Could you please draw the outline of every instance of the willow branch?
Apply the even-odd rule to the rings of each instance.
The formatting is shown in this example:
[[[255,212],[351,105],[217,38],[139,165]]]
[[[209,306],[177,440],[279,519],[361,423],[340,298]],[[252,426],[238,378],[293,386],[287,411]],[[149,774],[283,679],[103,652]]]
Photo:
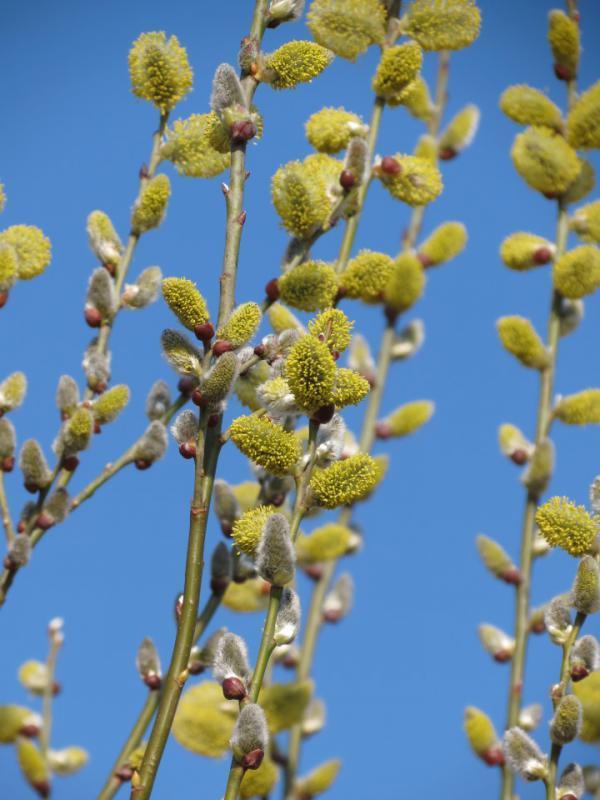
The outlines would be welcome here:
[[[42,717],[43,721],[39,737],[40,749],[43,758],[47,761],[51,738],[52,718],[52,703],[54,694],[55,678],[55,673],[57,656],[63,637],[54,635],[50,633],[50,646],[46,663],[46,681],[43,692],[42,699]]]
[[[16,537],[16,535],[12,521],[5,490],[4,479],[4,471],[0,470],[0,511],[7,541],[9,550]]]

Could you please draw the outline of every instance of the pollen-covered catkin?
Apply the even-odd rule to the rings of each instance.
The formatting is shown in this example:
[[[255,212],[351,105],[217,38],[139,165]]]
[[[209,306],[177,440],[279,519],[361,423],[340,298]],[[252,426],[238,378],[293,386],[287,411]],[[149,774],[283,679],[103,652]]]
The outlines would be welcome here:
[[[571,80],[576,77],[578,68],[580,53],[580,39],[578,23],[560,9],[550,10],[549,19],[548,38],[554,60],[555,71],[558,78],[564,80]]]
[[[230,434],[232,440],[241,451],[252,461],[274,475],[285,475],[290,473],[300,457],[300,446],[297,438],[294,433],[285,430],[265,417],[257,417],[247,416],[238,418],[231,423]]]
[[[508,268],[518,271],[523,271],[546,264],[552,260],[556,249],[554,244],[541,236],[525,232],[515,232],[502,241],[500,255],[504,263]]]
[[[30,280],[42,274],[50,264],[51,256],[51,244],[40,229],[34,226],[24,225],[14,225],[0,233],[0,244],[10,245],[13,249],[16,259],[17,276],[21,280]]]
[[[443,187],[441,174],[436,164],[423,158],[407,155],[398,154],[392,157],[399,167],[391,171],[378,170],[378,177],[393,197],[413,207],[426,205],[434,200],[441,194]]]
[[[600,243],[600,200],[598,200],[576,209],[570,220],[570,227],[582,241],[590,243]]]
[[[535,369],[543,369],[549,364],[549,355],[545,346],[529,320],[519,316],[512,316],[499,319],[497,323],[497,329],[501,341],[506,350],[513,355],[525,366]]]
[[[314,471],[310,483],[310,487],[316,499],[321,506],[332,509],[342,505],[347,505],[355,502],[369,495],[379,481],[374,459],[366,454],[357,454],[346,459],[335,463],[326,469]]]
[[[551,547],[560,547],[573,556],[580,556],[586,553],[591,547],[597,535],[597,527],[594,519],[583,506],[578,506],[564,497],[553,497],[537,509],[535,520],[541,534]]]
[[[140,235],[159,226],[164,218],[171,192],[169,177],[161,173],[148,181],[144,187],[139,198],[133,209],[131,224],[132,233]]]
[[[564,423],[573,425],[600,424],[600,389],[587,389],[575,394],[562,397],[559,400],[554,411],[554,415]]]
[[[567,139],[572,147],[584,149],[600,148],[600,80],[580,96],[569,113],[567,120]]]
[[[212,178],[224,171],[230,165],[230,141],[217,114],[212,111],[205,114],[193,114],[185,119],[176,120],[166,132],[166,138],[161,150],[162,158],[171,162],[180,174],[190,177],[203,178]]]
[[[247,302],[241,304],[234,309],[226,321],[217,331],[216,335],[219,340],[227,342],[235,348],[239,348],[245,344],[253,337],[261,323],[262,317],[262,313],[259,306],[253,302]]]
[[[471,706],[465,709],[464,720],[464,729],[470,745],[475,754],[484,759],[494,748],[498,747],[499,743],[498,737],[493,724],[489,716],[479,709]]]
[[[333,357],[326,344],[312,336],[303,336],[292,347],[284,363],[284,375],[299,407],[309,412],[313,411],[324,405],[332,402],[332,395],[335,383],[336,367]]]
[[[467,242],[467,234],[465,226],[458,222],[448,222],[441,225],[432,232],[427,239],[420,244],[418,251],[418,257],[424,267],[436,266],[447,262],[459,255],[465,247]]]
[[[392,258],[386,254],[362,249],[348,264],[340,278],[340,283],[345,296],[354,299],[359,299],[371,305],[382,301],[384,291],[391,277],[395,263]]]
[[[284,89],[293,88],[302,83],[309,83],[327,67],[333,58],[333,53],[319,44],[306,41],[292,41],[284,44],[274,52],[265,56],[264,61],[264,70],[259,71],[258,76],[260,80],[265,80],[275,89]]]
[[[423,57],[421,47],[415,42],[410,42],[398,45],[384,49],[374,77],[372,81],[372,87],[375,94],[387,101],[389,97],[393,100],[411,83],[417,78],[422,65]]]
[[[176,36],[171,36],[168,40],[164,32],[149,32],[141,35],[134,43],[129,54],[129,70],[133,93],[138,97],[150,101],[163,113],[172,109],[192,88],[193,72],[188,60],[186,50],[180,45]]]
[[[371,45],[384,43],[386,16],[385,6],[378,0],[346,0],[342,3],[337,0],[314,0],[311,4],[307,17],[308,26],[316,41],[328,48],[341,57],[353,61]]]
[[[560,109],[542,92],[525,84],[509,86],[500,97],[500,108],[508,117],[519,124],[548,127],[559,131],[562,126],[562,118]]]
[[[581,171],[581,163],[575,151],[560,134],[546,127],[529,127],[515,138],[511,154],[516,170],[531,188],[551,197],[556,197],[565,192]]]
[[[406,33],[416,40],[426,51],[457,50],[462,49],[473,43],[479,34],[481,22],[481,14],[473,0],[416,0],[408,7]]]
[[[403,312],[411,308],[421,297],[425,288],[426,279],[423,267],[418,258],[413,253],[403,253],[396,258],[388,283],[384,292],[385,307],[397,313]]]
[[[353,137],[364,133],[365,127],[359,116],[342,108],[326,107],[315,113],[306,121],[305,130],[308,141],[317,151],[329,154],[335,154],[346,148]]]
[[[594,245],[582,245],[564,253],[555,263],[553,270],[553,282],[556,290],[569,299],[578,299],[593,293],[600,285],[600,249]]]
[[[162,291],[164,299],[171,310],[177,317],[183,326],[192,331],[197,326],[205,324],[209,319],[209,314],[206,302],[193,281],[183,278],[170,277],[163,280],[162,285]]]
[[[297,266],[279,278],[278,283],[281,301],[294,308],[305,311],[317,311],[331,306],[335,298],[338,288],[337,276],[333,268],[324,262],[318,261],[308,261]]]
[[[111,388],[98,397],[95,401],[92,408],[94,419],[98,424],[103,425],[114,421],[125,407],[129,401],[130,393],[128,386],[121,384]]]

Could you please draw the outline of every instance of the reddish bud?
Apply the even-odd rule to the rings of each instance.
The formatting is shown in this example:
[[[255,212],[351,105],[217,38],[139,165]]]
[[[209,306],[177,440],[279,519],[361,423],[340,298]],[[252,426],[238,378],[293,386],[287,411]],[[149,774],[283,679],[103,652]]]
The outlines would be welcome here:
[[[30,481],[28,481],[24,483],[25,490],[26,489],[29,493],[34,494],[38,492],[40,488],[37,483]]]
[[[140,180],[144,180],[148,179],[150,176],[148,166],[144,163],[140,166],[138,174]]]
[[[18,524],[17,525],[17,532],[20,533],[24,533],[26,529],[26,525],[24,520],[20,520]]]
[[[572,793],[567,793],[569,794],[562,794],[560,800],[580,800],[577,796]]]
[[[501,746],[497,745],[488,749],[481,757],[486,764],[490,766],[503,766],[505,762],[504,754]]]
[[[258,344],[254,349],[254,355],[255,355],[260,358],[263,358],[265,354],[265,346],[262,344]]]
[[[108,271],[110,275],[114,277],[116,273],[116,269],[117,265],[113,263],[103,263],[102,266],[104,268]]]
[[[63,459],[62,465],[63,469],[68,470],[66,471],[72,472],[76,469],[79,464],[79,460],[78,457],[73,455],[74,456],[69,456]]]
[[[242,120],[234,122],[231,126],[230,131],[232,139],[236,141],[243,141],[245,142],[251,140],[256,135],[257,131],[256,125],[251,120]]]
[[[249,769],[253,770],[258,769],[262,762],[264,757],[264,750],[258,748],[246,754],[242,759],[242,765],[245,769]]]
[[[533,254],[532,259],[535,264],[543,265],[551,261],[553,256],[552,251],[547,247],[542,246],[542,247],[537,248]]]
[[[432,265],[432,261],[431,260],[428,256],[423,253],[419,252],[418,254],[417,252],[417,258],[423,267],[426,268],[430,267]]]
[[[209,342],[213,338],[215,331],[214,326],[209,322],[203,324],[194,326],[194,333],[197,339],[203,342]]]
[[[52,692],[53,696],[56,696],[60,694],[62,690],[62,686],[61,685],[58,681],[54,681],[52,687]]]
[[[356,183],[356,179],[354,174],[349,170],[346,169],[341,172],[339,180],[340,184],[345,190],[349,190],[353,188]]]
[[[36,781],[31,783],[32,788],[35,790],[39,797],[44,798],[50,798],[50,784],[48,780],[42,780],[40,781]]]
[[[191,661],[188,665],[188,672],[192,675],[198,675],[204,672],[205,668],[203,664],[199,661]]]
[[[589,675],[589,670],[582,664],[580,665],[574,665],[571,669],[571,679],[575,682],[582,680]]]
[[[336,303],[340,301],[346,296],[347,292],[347,290],[342,286],[338,288],[335,299]]]
[[[233,346],[230,342],[219,340],[214,343],[212,348],[212,352],[215,358],[218,358],[225,353],[234,350]]]
[[[312,415],[312,420],[320,424],[326,424],[331,421],[335,413],[335,404],[329,404],[321,407]]]
[[[100,424],[96,421],[94,424],[94,434],[100,434],[102,431]]]
[[[452,148],[448,147],[447,148],[443,148],[439,150],[438,155],[440,160],[445,161],[454,159],[458,155],[457,151]]]
[[[375,430],[376,438],[384,440],[389,438],[391,435],[391,427],[387,422],[383,421],[378,421],[375,426]]]
[[[96,328],[100,327],[102,323],[102,315],[99,310],[91,306],[87,306],[84,310],[84,317],[86,322],[89,327]]]
[[[29,738],[36,738],[40,733],[40,727],[34,723],[30,723],[22,726],[19,732],[22,736]]]
[[[267,297],[271,302],[275,302],[280,296],[279,287],[277,278],[273,278],[266,284],[265,289],[265,293]]]
[[[161,676],[156,673],[152,672],[143,677],[143,681],[148,688],[152,691],[160,690],[162,683]]]
[[[223,696],[227,699],[243,700],[247,694],[245,685],[238,677],[231,677],[225,679],[222,683]]]
[[[37,527],[44,531],[49,529],[55,524],[55,520],[49,515],[45,512],[41,512],[38,516],[35,523]]]
[[[307,576],[314,580],[318,580],[322,577],[323,571],[323,567],[319,564],[313,564],[305,567],[304,571]]]
[[[104,381],[99,381],[93,388],[94,394],[98,395],[102,394],[107,388],[107,383]]]
[[[214,594],[219,595],[224,593],[228,586],[230,581],[226,576],[222,578],[212,578],[210,584],[211,592]]]
[[[501,576],[504,581],[509,584],[515,585],[519,585],[522,581],[522,575],[520,571],[517,567],[512,567],[514,568],[507,569]]]
[[[281,663],[285,668],[292,669],[296,668],[298,664],[298,656],[294,651],[290,650],[283,659]]]
[[[384,306],[384,314],[387,320],[390,325],[394,325],[398,316],[398,311],[394,308],[390,306]]]
[[[529,457],[527,452],[522,449],[517,449],[511,453],[510,457],[513,462],[514,463],[520,466],[524,465],[528,461]]]
[[[400,173],[402,168],[398,161],[394,157],[390,156],[387,156],[382,159],[380,166],[381,170],[386,174],[391,175]]]
[[[237,218],[237,221],[240,226],[242,226],[245,224],[247,217],[247,213],[244,209],[242,212],[240,212]]]
[[[558,64],[554,64],[554,72],[557,79],[564,81],[568,81],[573,80],[575,76],[572,71],[568,69],[565,65]]]
[[[176,599],[174,609],[175,617],[178,622],[182,613],[184,596],[183,594],[179,594]]]
[[[535,634],[539,635],[544,633],[546,629],[545,623],[542,618],[541,620],[536,620],[530,627],[530,631]]]
[[[4,558],[2,563],[5,570],[9,571],[9,572],[13,571],[16,567],[9,554],[7,554]]]
[[[187,460],[195,458],[196,454],[196,445],[192,442],[183,442],[179,448],[180,455]]]
[[[193,403],[200,408],[206,408],[207,403],[200,389],[196,388],[191,394],[191,398]]]
[[[221,418],[220,414],[211,414],[208,418],[207,423],[208,428],[215,427],[219,424]]]
[[[221,529],[223,534],[228,537],[231,537],[233,528],[232,524],[226,521],[222,521],[221,524]]]
[[[2,292],[0,292],[0,309],[5,306],[8,300],[9,294],[7,291],[6,291]]]
[[[511,652],[507,650],[499,650],[493,654],[493,659],[498,663],[505,663],[511,660],[512,656]]]
[[[178,391],[182,394],[188,396],[192,393],[196,385],[196,381],[192,378],[187,376],[181,378],[178,382]]]
[[[139,470],[143,471],[151,467],[152,461],[145,459],[136,459],[134,462],[135,467]]]
[[[15,456],[5,456],[0,463],[0,467],[1,471],[7,473],[12,472],[15,464]]]
[[[276,507],[282,506],[285,501],[285,493],[281,493],[273,496],[269,498],[270,500],[270,504]]]
[[[342,619],[343,615],[341,611],[337,610],[326,610],[323,615],[323,620],[330,623],[334,623],[334,624],[338,622]]]
[[[132,777],[134,772],[132,768],[128,765],[124,765],[115,771],[114,775],[119,781],[124,782],[129,782]]]

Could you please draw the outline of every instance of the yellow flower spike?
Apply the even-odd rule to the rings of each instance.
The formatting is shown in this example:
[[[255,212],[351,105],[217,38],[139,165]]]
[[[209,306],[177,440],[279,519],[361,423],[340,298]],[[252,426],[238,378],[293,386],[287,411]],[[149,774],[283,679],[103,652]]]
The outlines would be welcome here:
[[[386,157],[378,170],[378,176],[392,196],[411,206],[419,206],[426,205],[434,200],[441,194],[443,187],[442,177],[436,165],[430,161],[420,157],[398,154],[392,157]]]
[[[31,722],[35,724],[41,721],[38,716],[28,708],[16,705],[0,705],[0,743],[5,744],[14,742],[27,724]]]
[[[368,394],[371,387],[369,382],[357,372],[351,369],[345,368],[339,368],[336,373],[335,378],[335,383],[332,395],[332,403],[339,409],[352,405],[358,405]]]
[[[332,202],[327,191],[327,183],[323,178],[313,174],[301,161],[290,162],[277,170],[273,177],[271,187],[272,201],[284,227],[290,233],[299,238],[307,238],[319,228],[326,226],[332,207]]]
[[[134,234],[140,235],[159,226],[164,218],[171,191],[169,178],[165,174],[160,174],[147,182],[138,201],[134,207],[132,215],[131,227]]]
[[[458,50],[469,46],[478,37],[482,18],[474,0],[415,0],[408,9],[404,31],[418,42],[427,51]]]
[[[580,37],[578,24],[561,10],[556,9],[549,12],[549,19],[548,40],[553,54],[555,73],[560,80],[572,80],[577,76],[580,54]]]
[[[497,323],[497,329],[502,344],[507,351],[513,355],[525,366],[541,370],[549,364],[549,355],[545,346],[529,320],[520,316],[508,316],[499,319]]]
[[[174,121],[172,128],[166,130],[166,140],[161,149],[162,158],[171,162],[180,174],[190,177],[203,178],[211,178],[217,176],[230,166],[230,140],[224,133],[222,124],[217,114],[212,111],[206,114],[194,114],[187,118]]]
[[[426,280],[424,269],[418,258],[413,253],[403,253],[395,260],[393,271],[384,293],[386,308],[400,313],[412,307],[420,298],[424,291]]]
[[[246,302],[236,307],[227,320],[217,331],[216,336],[218,340],[227,342],[235,348],[241,347],[245,344],[254,336],[260,325],[262,318],[262,313],[260,308],[255,302]]]
[[[567,424],[575,425],[600,424],[600,389],[587,389],[575,394],[562,397],[559,400],[554,411],[554,416]]]
[[[19,737],[16,742],[16,752],[18,764],[24,777],[31,786],[41,797],[48,796],[50,775],[45,759],[36,744],[31,740],[27,738]]]
[[[321,341],[324,341],[332,352],[343,353],[350,344],[352,331],[354,324],[346,315],[344,312],[338,309],[327,309],[310,321],[308,326],[310,334]]]
[[[0,293],[7,292],[14,284],[18,277],[18,261],[15,249],[9,244],[3,244],[0,238]]]
[[[330,523],[314,530],[310,535],[300,534],[296,541],[296,549],[298,561],[301,565],[308,565],[339,558],[349,551],[353,543],[355,536],[354,532],[346,526],[335,523]]]
[[[375,461],[371,456],[364,454],[358,454],[341,461],[336,462],[328,468],[314,472],[310,482],[310,487],[319,505],[332,510],[342,505],[348,505],[362,499],[372,492],[378,482],[379,476]]]
[[[420,244],[418,251],[418,258],[425,267],[437,266],[451,260],[461,253],[467,244],[467,232],[465,226],[458,222],[447,222],[435,229],[425,241]]]
[[[267,608],[269,596],[269,584],[260,578],[246,580],[242,583],[237,583],[233,581],[229,584],[223,598],[222,602],[225,607],[238,613],[252,613],[265,610]]]
[[[252,461],[274,475],[285,475],[291,472],[301,456],[300,446],[293,432],[286,431],[280,426],[263,417],[241,416],[232,422],[230,430],[231,438],[241,452]]]
[[[457,114],[455,115],[441,135],[439,142],[439,157],[444,160],[453,158],[470,145],[477,131],[479,123],[480,115],[479,109],[474,105],[468,105]]]
[[[338,108],[326,107],[315,113],[308,119],[305,125],[306,136],[309,142],[317,151],[329,154],[334,154],[346,149],[351,139],[357,135],[364,135],[366,127],[359,116],[340,107]]]
[[[110,266],[117,266],[120,260],[123,250],[123,245],[107,213],[97,210],[90,213],[87,220],[87,230],[90,246],[93,252],[101,263]]]
[[[275,89],[284,89],[293,88],[302,83],[309,83],[322,72],[331,62],[333,58],[333,53],[322,45],[307,41],[292,41],[284,44],[274,52],[265,56],[264,61],[264,71],[260,70],[257,76],[259,80],[266,80]]]
[[[331,786],[335,780],[341,768],[341,761],[337,760],[330,760],[320,765],[305,776],[298,779],[295,786],[295,789],[299,797],[315,797],[327,791]]]
[[[313,0],[307,16],[307,24],[315,40],[341,57],[353,61],[371,45],[383,43],[386,30],[386,12],[384,4],[377,0]]]
[[[263,797],[270,795],[278,780],[279,776],[279,771],[270,757],[266,756],[257,770],[245,770],[240,786],[239,795],[242,800],[249,800],[250,798]]]
[[[583,708],[583,723],[580,737],[584,742],[595,743],[600,741],[600,704],[598,700],[600,689],[600,671],[592,671],[588,677],[580,681],[573,683],[573,692],[580,701]]]
[[[163,113],[170,111],[192,88],[193,72],[188,60],[186,50],[180,45],[176,36],[171,36],[168,40],[164,32],[150,32],[141,35],[134,43],[129,54],[129,66],[130,78],[134,95],[151,102]]]
[[[182,375],[188,375],[198,377],[201,375],[202,367],[202,357],[199,351],[185,336],[174,330],[166,329],[161,333],[161,345],[163,354],[172,368]]]
[[[0,385],[0,410],[4,413],[11,411],[21,406],[25,398],[27,389],[27,380],[25,374],[21,372],[15,372],[8,376]]]
[[[576,203],[583,199],[592,192],[596,184],[596,177],[593,165],[587,160],[580,158],[579,161],[581,170],[578,176],[569,186],[563,195],[562,199],[565,205]]]
[[[65,454],[74,454],[86,449],[89,445],[94,428],[94,417],[92,412],[87,408],[81,407],[76,409],[67,421],[62,432],[62,442]]]
[[[377,423],[376,430],[377,437],[380,439],[386,439],[392,437],[401,437],[410,435],[418,430],[430,420],[435,410],[435,405],[432,401],[423,400],[410,402],[399,407],[383,420]]]
[[[541,91],[524,84],[509,86],[501,95],[499,105],[504,114],[518,124],[548,127],[560,131],[563,123],[560,109]]]
[[[597,534],[597,526],[595,520],[583,506],[578,506],[565,497],[553,497],[537,509],[535,520],[542,536],[551,547],[559,547],[574,556],[580,556],[587,552],[592,546]]]
[[[210,758],[220,758],[228,751],[230,738],[233,730],[237,713],[237,702],[224,699],[221,685],[213,681],[205,681],[188,689],[181,698],[173,724],[173,735],[182,746],[195,753]]]
[[[387,98],[386,103],[391,107],[403,105],[412,116],[425,122],[429,120],[434,109],[427,84],[423,78],[417,77],[401,91],[395,95]]]
[[[287,330],[297,331],[301,333],[305,332],[302,324],[292,312],[280,303],[275,303],[269,307],[267,314],[270,325],[275,333],[279,334]]]
[[[394,46],[384,49],[375,74],[372,81],[372,88],[376,95],[387,101],[390,97],[394,101],[401,92],[418,77],[422,65],[423,57],[421,47],[415,42],[410,42]]]
[[[479,709],[473,706],[465,708],[464,723],[464,729],[471,748],[476,755],[485,760],[493,758],[494,752],[500,757],[502,754],[502,749],[498,737],[491,719],[485,713]],[[498,761],[489,761],[489,763],[498,763]]]
[[[567,120],[567,139],[573,148],[584,149],[600,148],[600,80],[580,96],[570,111]]]
[[[551,197],[556,197],[563,193],[581,172],[581,163],[572,147],[556,132],[544,127],[530,127],[516,137],[511,153],[516,170],[531,188]]]
[[[507,237],[501,244],[500,253],[501,259],[508,268],[518,271],[523,271],[546,264],[551,261],[556,249],[554,244],[545,238],[526,232],[517,232]]]
[[[570,227],[582,241],[590,243],[600,243],[600,199],[581,207],[575,211],[570,220]]]
[[[438,144],[436,138],[428,134],[423,134],[418,140],[414,150],[414,156],[431,162],[437,165],[438,157]]]
[[[13,225],[0,234],[0,244],[6,244],[11,246],[16,254],[18,278],[22,280],[30,280],[42,274],[50,264],[51,256],[51,244],[40,229],[34,226],[22,225]]]
[[[259,696],[259,703],[263,709],[266,717],[270,733],[275,734],[288,729],[301,721],[313,693],[313,683],[309,680],[298,683],[272,684],[263,688]]]
[[[555,289],[566,298],[577,299],[593,293],[600,285],[600,249],[592,245],[582,245],[565,253],[555,262],[553,270],[553,281]]]
[[[338,291],[338,279],[334,269],[323,261],[307,261],[297,266],[279,278],[278,285],[281,300],[288,305],[303,311],[317,311],[331,306]]]
[[[101,425],[113,422],[125,407],[129,401],[130,393],[128,386],[124,385],[116,385],[103,393],[96,399],[93,405],[92,410],[95,421]]]
[[[203,325],[209,321],[209,314],[206,302],[193,281],[183,278],[170,277],[162,280],[162,294],[167,304],[180,321],[183,326],[192,332],[198,326]]]
[[[285,361],[284,368],[284,375],[299,407],[309,412],[313,412],[320,407],[331,403],[336,373],[336,368],[334,360],[326,344],[311,336],[304,336],[293,345]]]
[[[263,531],[264,525],[271,514],[276,513],[276,508],[272,506],[258,506],[247,511],[233,523],[232,536],[235,544],[238,550],[252,556],[254,555]]]
[[[391,277],[394,267],[394,262],[392,258],[385,254],[367,250],[363,250],[349,262],[340,279],[341,287],[345,297],[359,299],[368,304],[374,304],[381,302],[383,293]]]

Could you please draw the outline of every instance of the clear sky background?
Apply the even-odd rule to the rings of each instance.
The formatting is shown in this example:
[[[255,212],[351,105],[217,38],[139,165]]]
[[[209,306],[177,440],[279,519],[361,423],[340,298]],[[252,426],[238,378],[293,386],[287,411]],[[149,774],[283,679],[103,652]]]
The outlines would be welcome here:
[[[528,82],[565,104],[564,86],[554,79],[545,35],[550,0],[482,0],[483,31],[475,46],[452,56],[449,112],[475,101],[483,113],[478,137],[466,154],[444,166],[445,194],[426,211],[425,233],[444,220],[463,220],[469,231],[469,248],[456,262],[430,273],[426,296],[411,315],[425,319],[427,343],[415,359],[394,366],[385,394],[384,411],[411,399],[432,398],[438,406],[434,420],[413,438],[386,443],[394,467],[376,498],[356,515],[365,530],[365,550],[344,564],[357,578],[356,610],[341,625],[323,630],[316,669],[317,691],[328,702],[328,726],[304,746],[303,770],[337,755],[346,763],[329,798],[486,798],[495,796],[498,775],[472,758],[461,731],[464,705],[478,704],[503,725],[508,670],[482,652],[475,629],[482,620],[512,629],[512,589],[489,578],[475,555],[474,536],[485,531],[517,555],[523,496],[517,469],[497,452],[497,425],[509,420],[533,432],[538,380],[499,348],[494,321],[503,314],[525,314],[543,330],[551,291],[548,269],[522,275],[509,272],[498,259],[502,237],[518,229],[554,236],[555,206],[528,189],[512,169],[508,150],[518,129],[498,112],[498,96],[509,83]],[[28,285],[19,285],[0,315],[0,375],[24,369],[31,383],[26,405],[13,416],[20,440],[36,435],[48,450],[58,425],[53,395],[61,372],[81,378],[81,355],[91,335],[81,317],[87,280],[95,264],[86,242],[85,219],[93,208],[108,211],[123,235],[157,118],[152,107],[130,95],[126,58],[131,43],[142,31],[163,30],[179,36],[195,69],[195,91],[176,109],[179,116],[205,111],[215,65],[235,61],[239,41],[249,28],[251,0],[218,3],[144,0],[96,3],[1,0],[0,103],[2,110],[0,171],[9,199],[0,224],[35,223],[53,240],[53,263],[45,275]],[[166,459],[144,474],[129,468],[48,537],[18,579],[0,618],[0,702],[25,702],[15,671],[26,658],[45,658],[47,621],[58,614],[66,619],[66,641],[57,672],[64,689],[55,706],[54,745],[82,744],[92,753],[89,765],[76,777],[56,781],[56,800],[94,798],[145,696],[133,664],[139,640],[152,635],[167,663],[174,634],[171,604],[182,583],[192,469],[171,445]],[[302,131],[305,119],[324,105],[342,105],[369,118],[375,50],[353,65],[339,59],[314,84],[278,94],[262,86],[255,99],[266,120],[263,140],[249,147],[248,220],[244,230],[237,300],[260,299],[264,282],[276,275],[286,237],[269,202],[269,179],[279,165],[310,152]],[[215,310],[223,237],[224,206],[218,182],[179,178],[169,167],[174,192],[164,226],[142,238],[131,274],[158,263],[166,274],[193,277]],[[74,484],[81,487],[143,431],[145,393],[156,378],[175,381],[159,353],[159,332],[173,321],[161,301],[143,313],[120,316],[114,335],[113,381],[132,386],[132,402],[118,422],[106,429],[83,460]],[[600,470],[600,430],[556,427],[558,463],[552,491],[585,503],[590,482]],[[201,759],[169,743],[153,796],[160,800],[183,796],[220,798],[228,764]],[[561,342],[556,391],[568,393],[599,384],[600,304],[592,298],[580,331]],[[395,254],[410,211],[375,184],[370,193],[356,245]],[[524,701],[546,704],[539,742],[547,748],[548,689],[559,671],[559,650],[543,636],[533,640]],[[557,553],[536,565],[532,602],[539,604],[570,586],[576,562]],[[580,86],[589,87],[600,75],[600,7],[592,0],[581,0],[584,51]],[[422,127],[398,108],[385,112],[378,153],[410,152]],[[0,747],[0,796],[12,800],[31,797],[16,770],[12,748]],[[245,635],[255,656],[262,617],[221,614],[216,622]],[[378,310],[344,305],[375,346],[383,324]],[[302,22],[266,32],[265,48],[309,35]],[[234,482],[249,474],[234,448],[225,448],[220,472]],[[318,257],[334,258],[341,233],[336,230],[317,245]],[[26,499],[16,470],[7,480],[14,511]],[[597,762],[597,749],[574,745],[565,757]],[[523,787],[522,798],[541,798],[541,786]],[[207,547],[220,540],[212,514]],[[437,56],[429,55],[425,72],[432,79]],[[300,577],[301,596],[307,597],[308,581]],[[588,630],[600,634],[597,619]]]

